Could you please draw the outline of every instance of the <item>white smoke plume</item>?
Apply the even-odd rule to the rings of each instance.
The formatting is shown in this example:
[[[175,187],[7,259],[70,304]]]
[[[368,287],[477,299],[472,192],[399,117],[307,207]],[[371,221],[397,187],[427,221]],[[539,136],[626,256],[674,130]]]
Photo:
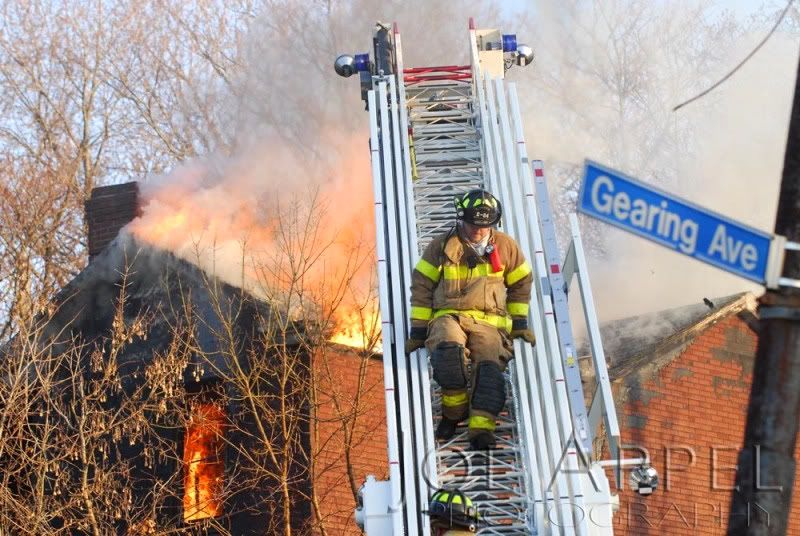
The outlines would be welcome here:
[[[562,211],[574,211],[576,188],[584,158],[594,159],[722,214],[768,232],[772,231],[797,63],[798,36],[783,29],[728,82],[703,99],[674,113],[672,108],[717,80],[744,57],[768,30],[762,26],[747,28],[729,13],[708,9],[711,4],[699,2],[654,3],[633,1],[588,5],[581,2],[540,2],[536,26],[539,57],[527,101],[527,132],[532,155],[543,160],[557,186],[550,188]],[[759,287],[749,282],[603,224],[582,217],[585,238],[591,250],[590,269],[601,321],[690,304]]]

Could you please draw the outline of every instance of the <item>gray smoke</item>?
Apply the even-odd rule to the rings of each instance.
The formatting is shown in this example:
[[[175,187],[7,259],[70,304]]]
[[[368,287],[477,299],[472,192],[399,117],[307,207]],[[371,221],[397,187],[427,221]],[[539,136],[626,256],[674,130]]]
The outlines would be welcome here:
[[[654,3],[633,0],[592,6],[579,2],[539,2],[538,33],[539,62],[527,101],[527,132],[532,154],[544,160],[551,179],[551,193],[563,214],[575,209],[575,194],[584,157],[594,159],[715,211],[765,231],[772,230],[797,61],[798,35],[782,30],[728,82],[711,95],[675,113],[672,107],[709,86],[743,58],[765,34],[763,26],[746,27],[732,15],[710,10],[708,2]],[[699,302],[703,299],[757,289],[756,285],[597,222],[582,217],[584,237],[591,252],[590,269],[601,321]]]

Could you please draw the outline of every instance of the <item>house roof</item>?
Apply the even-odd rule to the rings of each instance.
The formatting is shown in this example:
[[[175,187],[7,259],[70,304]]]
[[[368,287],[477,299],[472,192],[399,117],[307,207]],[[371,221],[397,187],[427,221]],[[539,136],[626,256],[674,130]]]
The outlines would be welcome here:
[[[612,381],[629,375],[638,371],[644,367],[653,367],[660,368],[671,361],[697,336],[711,325],[732,314],[742,314],[747,322],[751,324],[756,321],[756,297],[751,293],[746,292],[709,300],[705,297],[702,302],[609,322],[600,327],[604,350],[609,367],[609,375]]]
[[[120,367],[136,367],[167,347],[176,335],[178,326],[191,327],[195,351],[187,363],[185,378],[187,384],[211,381],[226,369],[223,346],[226,321],[231,321],[239,337],[251,338],[261,326],[255,324],[268,317],[269,306],[243,290],[226,284],[168,252],[139,244],[124,232],[89,263],[87,267],[59,291],[51,302],[50,310],[41,316],[41,344],[51,344],[54,352],[58,353],[73,344],[75,336],[87,342],[109,336],[120,305],[122,307],[122,320],[129,324],[142,315],[147,317],[146,336],[130,341],[118,357]]]

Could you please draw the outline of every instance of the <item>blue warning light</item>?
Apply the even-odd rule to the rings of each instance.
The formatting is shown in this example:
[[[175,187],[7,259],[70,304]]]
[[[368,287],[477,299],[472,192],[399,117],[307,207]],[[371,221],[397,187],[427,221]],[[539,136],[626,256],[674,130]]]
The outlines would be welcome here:
[[[370,61],[368,52],[361,54],[355,54],[355,66],[358,72],[368,72],[370,69]]]
[[[502,39],[503,48],[503,52],[515,52],[517,49],[517,42],[515,34],[503,34]]]

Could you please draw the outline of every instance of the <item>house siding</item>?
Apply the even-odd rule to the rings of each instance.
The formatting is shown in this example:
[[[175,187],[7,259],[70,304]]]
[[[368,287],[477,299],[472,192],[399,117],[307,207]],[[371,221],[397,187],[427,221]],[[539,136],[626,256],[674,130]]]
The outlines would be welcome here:
[[[378,480],[386,479],[388,466],[385,406],[382,361],[376,358],[360,356],[356,352],[330,346],[321,354],[315,355],[314,366],[318,396],[315,415],[316,435],[312,431],[312,447],[315,458],[314,473],[314,487],[319,507],[320,522],[329,536],[362,534],[354,522],[355,500],[348,471],[347,450],[351,455],[351,472],[356,489],[362,485],[367,475],[374,475]],[[345,426],[353,431],[349,450],[346,444]],[[359,373],[363,364],[363,374]]]
[[[648,375],[632,374],[618,381],[614,388],[623,443],[646,448],[660,477],[659,489],[650,497],[643,497],[630,490],[626,474],[620,494],[620,510],[614,517],[615,534],[619,536],[679,535],[725,535],[737,457],[743,441],[757,336],[739,315],[731,314],[702,332],[673,360],[656,372]],[[800,534],[800,508],[795,500],[790,515],[789,534]],[[636,449],[626,451],[626,457],[640,456]],[[754,516],[760,507],[752,504]]]

